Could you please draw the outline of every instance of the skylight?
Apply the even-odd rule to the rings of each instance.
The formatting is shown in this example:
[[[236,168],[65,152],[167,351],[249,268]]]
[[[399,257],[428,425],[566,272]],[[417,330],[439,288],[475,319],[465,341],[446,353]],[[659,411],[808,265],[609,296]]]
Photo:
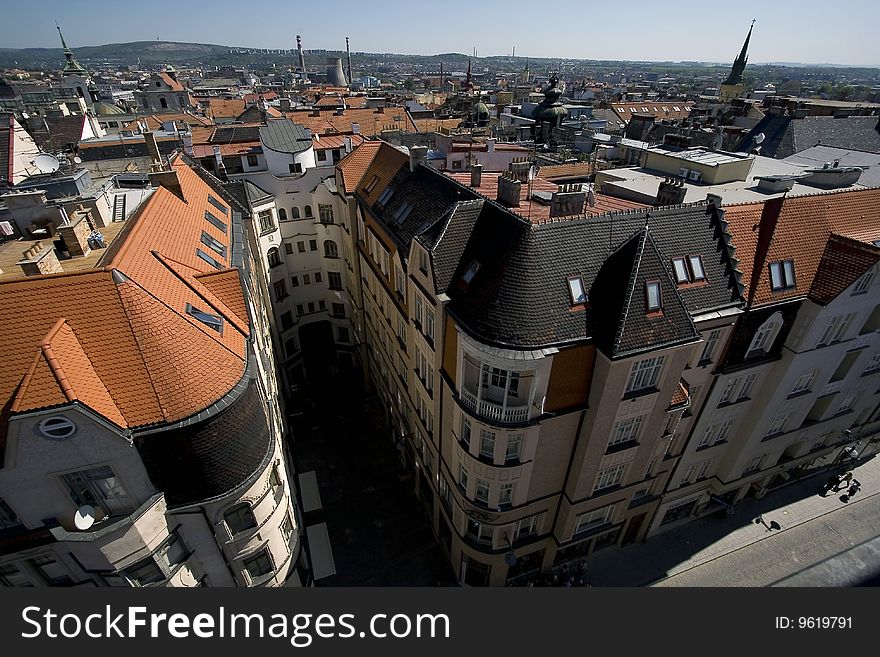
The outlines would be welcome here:
[[[585,303],[587,299],[583,283],[582,277],[578,276],[573,276],[568,278],[568,282],[572,305],[577,305]]]
[[[466,284],[470,284],[473,279],[478,271],[480,267],[480,263],[475,260],[474,259],[469,266],[462,277],[462,281]]]
[[[227,231],[227,224],[222,221],[217,217],[210,212],[211,211],[205,210],[205,219],[218,229],[222,231],[225,235]]]
[[[697,281],[705,280],[705,274],[701,257],[702,256],[697,255],[693,256],[689,256],[688,260],[692,276],[692,280]]]
[[[211,256],[206,253],[200,249],[196,248],[197,256],[217,269],[222,269],[223,265]]]
[[[404,202],[396,211],[394,214],[394,218],[397,223],[400,224],[407,218],[413,209],[413,205],[408,202]]]
[[[646,281],[646,303],[648,312],[655,312],[661,310],[661,290],[659,281]]]
[[[226,206],[222,204],[219,200],[209,194],[207,198],[208,202],[212,205],[223,214],[224,218],[228,213]]]
[[[706,277],[701,255],[691,255],[686,258],[685,257],[673,258],[672,262],[676,280],[678,284],[683,284],[704,281]]]
[[[389,186],[384,190],[380,196],[377,201],[379,205],[385,205],[386,203],[394,193],[395,189],[393,186]]]
[[[368,185],[364,189],[365,193],[370,194],[376,185],[379,181],[379,175],[374,175],[372,179]]]
[[[775,291],[793,288],[796,286],[793,260],[784,260],[770,263],[769,268],[771,280],[771,289]]]
[[[226,247],[220,242],[203,230],[200,238],[202,243],[210,248],[222,257],[226,258]]]
[[[689,274],[687,268],[686,262],[684,258],[676,258],[672,260],[675,273],[676,281],[679,283],[689,283]]]
[[[221,316],[212,314],[201,310],[187,303],[186,308],[186,312],[191,316],[217,332],[222,334],[223,324],[223,319]]]

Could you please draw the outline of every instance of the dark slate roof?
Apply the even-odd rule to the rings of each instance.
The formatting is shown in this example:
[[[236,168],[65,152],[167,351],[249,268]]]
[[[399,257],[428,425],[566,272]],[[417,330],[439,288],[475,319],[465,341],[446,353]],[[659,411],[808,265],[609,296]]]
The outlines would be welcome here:
[[[0,184],[12,184],[13,169],[12,164],[14,156],[13,149],[13,116],[10,114],[0,114]]]
[[[75,150],[82,137],[84,127],[85,117],[81,115],[69,115],[71,116],[41,117],[36,117],[28,122],[27,127],[29,132],[37,145],[42,151],[55,152],[66,150],[71,151]]]
[[[213,131],[209,140],[209,144],[226,144],[244,142],[255,142],[260,140],[260,126],[224,126],[218,127]]]
[[[480,199],[457,203],[448,215],[436,223],[420,236],[420,239],[432,255],[432,270],[436,290],[443,291],[448,289],[462,253],[466,247],[474,226],[483,208],[484,201]]]
[[[596,276],[589,298],[591,313],[594,317],[594,333],[599,347],[613,358],[648,349],[653,349],[698,339],[699,335],[677,289],[676,285],[648,226],[634,234],[606,259]],[[659,282],[661,291],[661,312],[647,313],[646,286],[649,281]]]
[[[269,119],[266,125],[259,128],[259,138],[263,146],[277,152],[295,154],[306,150],[313,145],[310,131],[289,119],[284,119]]]
[[[763,133],[765,138],[760,147],[760,155],[781,159],[820,144],[833,147],[880,153],[880,118],[873,116],[832,117],[828,116],[810,116],[800,119],[789,116],[777,116],[767,115],[741,139],[735,150],[749,152],[756,147],[754,139],[759,134]]]
[[[855,282],[880,260],[880,248],[842,236],[832,234],[829,238],[810,290],[810,298],[823,305],[828,304]]]
[[[138,438],[134,441],[151,479],[158,489],[164,492],[169,508],[203,501],[228,493],[246,482],[267,462],[272,446],[272,440],[262,402],[253,380],[241,396],[223,412],[201,423]]]

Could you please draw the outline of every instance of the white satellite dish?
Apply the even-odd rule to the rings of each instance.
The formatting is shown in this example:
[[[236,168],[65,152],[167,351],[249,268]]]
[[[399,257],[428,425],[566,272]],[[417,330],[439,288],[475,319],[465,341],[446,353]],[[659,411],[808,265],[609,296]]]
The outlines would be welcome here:
[[[87,505],[83,505],[77,509],[74,518],[74,523],[77,529],[82,530],[89,529],[94,523],[96,519],[96,512],[93,506]]]
[[[755,140],[756,145],[760,145],[765,139],[765,134],[763,133],[758,133],[760,134],[756,135]]]
[[[60,168],[59,160],[54,156],[48,153],[42,153],[37,155],[33,161],[33,165],[42,173],[52,173],[56,171]]]
[[[536,168],[533,164],[529,169],[528,174],[528,181],[530,182],[535,178],[536,172]]]
[[[73,162],[76,164],[81,164],[82,162],[82,158],[78,156],[76,156],[73,158]]]

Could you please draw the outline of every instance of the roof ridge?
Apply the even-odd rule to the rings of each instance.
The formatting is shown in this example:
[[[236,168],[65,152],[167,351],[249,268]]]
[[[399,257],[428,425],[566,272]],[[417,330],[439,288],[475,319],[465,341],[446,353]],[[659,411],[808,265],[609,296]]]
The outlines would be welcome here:
[[[635,256],[630,272],[630,276],[624,297],[621,315],[618,319],[617,329],[612,344],[613,351],[616,352],[619,346],[626,323],[629,316],[629,312],[632,301],[632,297],[640,268],[645,243],[648,233],[648,227],[646,224],[640,231],[624,241],[619,248],[615,250],[614,254],[618,253],[630,243],[634,239],[638,239]]]

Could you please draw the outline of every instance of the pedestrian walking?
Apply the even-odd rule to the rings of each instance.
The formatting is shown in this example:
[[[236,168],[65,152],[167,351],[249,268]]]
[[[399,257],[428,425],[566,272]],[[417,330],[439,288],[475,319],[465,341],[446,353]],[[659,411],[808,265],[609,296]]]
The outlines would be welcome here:
[[[843,475],[842,482],[845,487],[849,487],[854,477],[853,471],[848,471]]]
[[[841,477],[837,474],[833,474],[826,482],[823,488],[823,496],[827,495],[829,491],[834,490],[836,491],[841,482]]]

